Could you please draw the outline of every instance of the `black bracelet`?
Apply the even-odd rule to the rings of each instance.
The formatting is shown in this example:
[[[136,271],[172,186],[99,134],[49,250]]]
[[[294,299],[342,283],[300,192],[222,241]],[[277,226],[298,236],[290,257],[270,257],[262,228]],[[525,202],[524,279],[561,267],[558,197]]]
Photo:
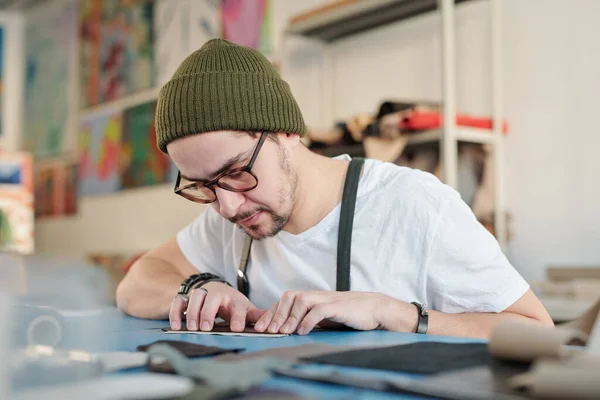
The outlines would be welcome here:
[[[421,303],[416,302],[412,302],[410,303],[414,305],[417,307],[418,313],[418,319],[416,333],[424,334],[427,333],[428,325],[428,308],[426,304],[424,305],[419,304]]]
[[[201,273],[199,274],[194,274],[185,279],[181,284],[179,289],[177,293],[180,294],[188,294],[191,288],[200,282],[205,280],[217,278],[218,279],[222,279],[216,275],[209,273]]]
[[[217,277],[213,278],[210,278],[202,281],[198,283],[194,286],[194,289],[200,288],[204,285],[210,282],[220,282],[225,284],[231,287],[231,284],[230,284],[224,279]]]

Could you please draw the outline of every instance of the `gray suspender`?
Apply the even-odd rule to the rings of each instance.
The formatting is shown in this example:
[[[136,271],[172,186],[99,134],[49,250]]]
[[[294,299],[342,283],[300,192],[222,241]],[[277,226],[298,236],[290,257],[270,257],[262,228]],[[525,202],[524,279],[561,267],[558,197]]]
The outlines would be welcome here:
[[[337,270],[336,291],[350,291],[350,272],[352,232],[355,207],[358,185],[362,168],[364,162],[364,158],[353,158],[350,162],[346,176],[343,192],[340,215],[338,234],[337,263]]]
[[[350,162],[346,176],[343,192],[338,233],[337,266],[337,270],[336,291],[346,291],[350,290],[350,272],[351,250],[352,231],[357,191],[363,164],[364,164],[364,158],[353,158]],[[249,286],[246,271],[250,257],[251,244],[253,240],[251,236],[246,235],[238,272],[238,290],[248,297],[249,295]]]
[[[238,286],[238,290],[242,293],[247,297],[249,297],[249,283],[247,278],[246,271],[250,257],[251,246],[253,239],[250,235],[246,235],[244,240],[244,244],[238,272],[237,282]]]

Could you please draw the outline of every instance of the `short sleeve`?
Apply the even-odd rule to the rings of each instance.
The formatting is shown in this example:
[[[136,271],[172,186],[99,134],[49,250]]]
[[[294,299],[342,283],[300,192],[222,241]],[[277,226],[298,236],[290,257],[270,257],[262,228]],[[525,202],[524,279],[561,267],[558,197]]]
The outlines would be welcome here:
[[[502,312],[522,296],[529,289],[529,285],[508,260],[503,253],[496,239],[476,218],[472,211],[456,192],[445,200],[441,207],[437,224],[434,228],[430,248],[429,257],[426,262],[426,291],[428,304],[432,309],[448,313],[475,312]]]
[[[211,207],[207,207],[205,211],[196,219],[177,233],[176,238],[179,247],[183,254],[190,263],[201,272],[209,272],[217,275],[222,276],[223,272],[223,223],[220,217]]]

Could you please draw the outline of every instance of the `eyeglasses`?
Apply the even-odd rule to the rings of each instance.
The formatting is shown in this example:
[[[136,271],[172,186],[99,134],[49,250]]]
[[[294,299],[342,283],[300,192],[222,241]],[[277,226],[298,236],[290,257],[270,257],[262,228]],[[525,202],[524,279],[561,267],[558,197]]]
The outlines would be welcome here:
[[[246,166],[228,170],[220,174],[214,179],[210,181],[199,181],[184,183],[181,188],[180,185],[184,179],[181,176],[180,172],[178,172],[174,190],[175,193],[191,201],[199,203],[212,203],[217,199],[216,192],[214,188],[216,186],[228,191],[237,192],[244,192],[249,191],[257,187],[258,183],[258,179],[255,174],[251,171],[260,150],[269,133],[263,131],[250,160]]]

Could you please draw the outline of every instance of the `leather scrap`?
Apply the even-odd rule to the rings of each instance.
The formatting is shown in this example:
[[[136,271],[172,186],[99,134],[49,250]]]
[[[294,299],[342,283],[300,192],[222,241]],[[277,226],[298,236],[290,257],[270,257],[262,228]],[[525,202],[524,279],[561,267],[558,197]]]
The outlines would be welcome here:
[[[496,361],[490,356],[485,343],[455,343],[433,342],[418,342],[408,344],[392,346],[359,349],[327,354],[318,356],[301,358],[300,361],[316,363],[328,364],[402,372],[424,374],[429,374],[481,365],[493,365]]]
[[[168,340],[159,340],[148,344],[140,345],[137,348],[138,351],[143,352],[147,351],[150,346],[157,344],[166,344],[171,346],[178,350],[186,356],[189,357],[194,357],[211,356],[226,353],[236,353],[245,349],[241,348],[235,348],[231,349],[212,346],[208,346],[184,341]]]
[[[225,354],[215,357],[216,360],[225,361],[234,361],[245,360],[264,357],[274,357],[287,360],[293,362],[297,362],[302,358],[318,356],[356,348],[352,346],[342,346],[314,343],[291,347],[271,348],[264,350],[246,353],[229,354]]]
[[[177,375],[188,377],[203,384],[205,390],[198,394],[198,398],[207,399],[220,398],[238,393],[244,393],[253,387],[271,378],[275,368],[291,367],[292,363],[275,358],[261,358],[249,360],[222,362],[211,358],[189,359],[177,349],[167,344],[156,344],[148,347],[149,362],[156,358],[165,359]]]

